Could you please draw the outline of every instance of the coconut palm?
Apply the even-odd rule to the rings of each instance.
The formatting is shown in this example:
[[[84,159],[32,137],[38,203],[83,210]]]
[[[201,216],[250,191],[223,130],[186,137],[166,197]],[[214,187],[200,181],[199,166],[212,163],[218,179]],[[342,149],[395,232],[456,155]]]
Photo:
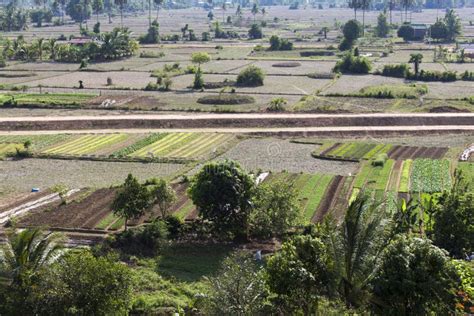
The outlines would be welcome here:
[[[156,6],[157,16],[156,14],[156,19],[158,22],[159,15],[159,11],[161,6],[163,5],[164,1],[165,0],[153,0]]]
[[[32,278],[36,276],[39,271],[53,262],[61,255],[63,247],[63,234],[45,232],[37,228],[34,228],[8,234],[7,244],[0,249],[0,264],[2,275],[14,285],[21,287],[29,283]]]
[[[223,18],[222,23],[225,24],[225,15],[227,8],[225,0],[224,0],[221,7],[222,11]]]
[[[374,202],[365,192],[361,192],[349,206],[343,221],[334,234],[330,241],[339,282],[338,289],[347,306],[356,307],[361,305],[370,299],[369,292],[369,285],[378,262],[379,255],[388,243],[390,235],[386,233],[386,229],[388,221],[385,221],[386,216],[381,207],[381,204]]]
[[[365,14],[366,10],[370,8],[371,2],[371,0],[360,0],[360,4],[362,11],[363,16],[362,21],[362,36],[364,36],[365,32]]]
[[[254,3],[252,7],[251,12],[254,18],[254,24],[255,22],[256,16],[259,12],[259,8],[257,3]]]

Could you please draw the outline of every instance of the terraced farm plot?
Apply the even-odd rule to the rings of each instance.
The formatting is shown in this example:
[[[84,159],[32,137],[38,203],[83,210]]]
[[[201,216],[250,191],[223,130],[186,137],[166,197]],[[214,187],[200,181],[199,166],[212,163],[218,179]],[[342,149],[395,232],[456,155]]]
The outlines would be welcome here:
[[[400,178],[398,191],[402,193],[408,193],[410,189],[410,178],[413,161],[414,160],[405,160],[403,163]]]
[[[295,187],[298,192],[298,197],[302,210],[304,220],[310,222],[319,206],[333,177],[332,175],[314,174],[300,174],[280,173],[271,175],[266,181],[272,182],[275,181],[290,181],[294,182]]]
[[[170,133],[164,137],[130,154],[133,157],[161,157],[168,158],[191,159],[195,159],[204,157],[220,149],[235,137],[231,134],[203,133]]]
[[[368,189],[385,191],[389,180],[392,168],[394,164],[394,160],[387,160],[383,166],[374,166],[370,163],[365,163],[356,177],[354,184],[354,187],[361,189],[363,188]]]
[[[439,159],[443,157],[447,153],[448,149],[447,147],[427,147],[405,146],[393,146],[390,151],[386,154],[392,159],[402,160],[407,159],[428,158],[435,159]]]
[[[103,135],[93,134],[75,137],[67,141],[42,151],[42,153],[46,154],[59,155],[77,155],[93,154],[109,146],[111,146],[124,141],[128,138],[128,134],[105,134]]]
[[[52,135],[0,135],[0,143],[19,143],[23,144],[27,141],[31,141],[31,150],[36,151],[42,150],[42,149],[60,142],[65,141],[75,136],[68,134],[54,134]]]
[[[413,165],[413,169],[411,175],[411,191],[416,192],[431,193],[440,192],[450,189],[452,181],[450,171],[450,160],[415,159]]]
[[[23,149],[23,144],[17,143],[0,143],[0,158],[5,156],[10,153],[15,153],[16,151],[16,149]]]
[[[468,162],[459,162],[458,166],[457,167],[462,173],[463,178],[464,176],[465,181],[468,185],[469,190],[474,191],[474,163]]]
[[[327,145],[324,149],[320,150],[319,154],[315,153],[315,157],[319,157],[341,159],[355,161],[359,161],[364,159],[368,160],[372,159],[375,155],[388,152],[392,146],[390,145],[386,145],[370,143],[358,142],[350,142],[346,143],[337,143],[330,145],[332,146]]]

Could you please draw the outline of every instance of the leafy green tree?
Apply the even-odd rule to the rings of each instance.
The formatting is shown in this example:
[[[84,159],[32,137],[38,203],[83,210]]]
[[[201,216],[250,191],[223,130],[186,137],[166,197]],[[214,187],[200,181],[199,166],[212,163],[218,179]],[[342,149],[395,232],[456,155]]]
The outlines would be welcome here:
[[[333,236],[329,238],[334,258],[339,293],[348,307],[358,307],[364,305],[370,297],[370,283],[374,275],[374,272],[378,264],[379,255],[387,245],[390,236],[387,221],[387,215],[383,212],[380,203],[373,201],[365,192],[361,192],[356,198],[348,207],[344,220]]]
[[[455,12],[454,10],[450,9],[450,10],[446,12],[445,18],[444,18],[447,29],[447,39],[451,41],[455,40],[457,36],[461,34],[461,21],[459,17]]]
[[[276,35],[272,35],[269,40],[270,44],[270,50],[274,51],[278,51],[280,48],[281,42],[280,37]]]
[[[381,257],[381,266],[377,269],[376,277],[372,280],[375,298],[373,301],[376,314],[383,315],[443,315],[454,314],[456,299],[455,292],[460,286],[460,280],[455,269],[446,253],[432,244],[428,239],[415,238],[400,234],[387,248]]]
[[[257,315],[262,314],[268,294],[265,282],[263,269],[246,253],[237,252],[228,257],[223,261],[222,266],[217,276],[209,279],[210,288],[209,299],[208,314],[213,315]]]
[[[160,211],[160,213],[163,218],[167,218],[170,214],[169,213],[171,207],[176,200],[176,194],[172,187],[163,179],[158,179],[157,183],[153,186],[152,193],[153,204],[157,205]]]
[[[121,28],[123,28],[123,11],[124,7],[127,3],[127,0],[114,0],[115,5],[117,5],[118,6],[120,10],[121,22]]]
[[[296,314],[308,315],[317,314],[319,300],[321,296],[329,296],[333,295],[335,286],[334,282],[335,278],[334,271],[335,265],[329,249],[324,241],[316,237],[307,236],[297,236],[284,243],[281,250],[279,251],[268,260],[266,268],[267,281],[269,288],[272,293],[276,294],[276,298],[272,300],[272,304],[278,307],[281,313],[285,315]]]
[[[261,26],[258,24],[255,23],[251,25],[251,27],[248,32],[248,35],[250,39],[259,39],[263,38],[263,34]]]
[[[298,194],[293,183],[287,183],[282,181],[278,181],[270,184],[263,183],[257,188],[253,203],[254,207],[252,211],[250,221],[252,226],[251,231],[252,235],[265,238],[276,236],[280,236],[284,234],[291,228],[297,225],[301,219],[301,208],[299,207]]]
[[[259,12],[259,8],[257,3],[254,3],[252,6],[251,12],[253,16],[253,21],[255,25],[256,17],[256,16]]]
[[[66,13],[76,22],[82,23],[85,20],[89,19],[92,11],[90,6],[84,6],[84,4],[82,0],[69,0],[66,7]]]
[[[204,86],[204,81],[202,77],[201,64],[209,62],[211,59],[208,53],[204,52],[197,52],[192,54],[191,58],[193,63],[198,64],[198,68],[195,74],[195,76],[193,86],[194,89],[200,89]]]
[[[410,57],[409,62],[414,64],[415,75],[417,76],[419,72],[419,65],[422,61],[423,57],[423,55],[419,53],[414,53],[416,54],[411,54]]]
[[[378,37],[385,37],[389,34],[390,28],[390,27],[387,21],[387,17],[385,13],[380,13],[377,19],[376,33]]]
[[[451,255],[462,259],[466,253],[474,249],[474,227],[473,223],[474,213],[474,195],[468,192],[467,185],[462,175],[457,172],[454,184],[451,190],[442,194],[435,206],[433,231],[434,235],[434,241],[435,245],[447,250]]]
[[[343,30],[343,34],[344,38],[340,45],[340,49],[342,50],[346,50],[351,48],[356,40],[362,35],[362,25],[356,20],[350,20],[344,25]]]
[[[397,36],[403,38],[404,41],[407,42],[410,40],[412,40],[414,37],[414,30],[412,26],[408,24],[403,24],[397,31]]]
[[[136,178],[129,174],[124,183],[119,189],[118,191],[112,207],[114,214],[125,219],[125,230],[127,230],[127,223],[129,219],[137,218],[143,215],[148,208],[150,203],[150,194],[147,188],[138,182]]]
[[[431,38],[438,40],[443,40],[447,38],[447,29],[446,24],[442,21],[439,20],[430,26],[430,34]]]
[[[240,72],[238,76],[236,81],[237,85],[244,86],[252,87],[261,86],[265,83],[264,82],[265,75],[261,69],[255,66],[251,65],[246,68]]]
[[[251,209],[251,201],[253,194],[255,185],[252,177],[242,170],[239,164],[233,161],[225,161],[223,162],[214,162],[206,164],[195,176],[189,189],[189,194],[192,200],[197,207],[199,214],[203,219],[211,221],[216,232],[227,234],[231,234],[231,237],[248,237],[249,216]]]
[[[130,306],[132,295],[132,278],[129,268],[111,257],[94,257],[89,250],[70,251],[59,261],[54,265],[49,273],[44,273],[35,298],[40,310],[39,314],[48,315],[67,315],[73,313],[79,315],[127,315]]]
[[[321,30],[322,34],[323,33],[325,41],[327,38],[327,34],[330,30],[329,27],[323,27]]]

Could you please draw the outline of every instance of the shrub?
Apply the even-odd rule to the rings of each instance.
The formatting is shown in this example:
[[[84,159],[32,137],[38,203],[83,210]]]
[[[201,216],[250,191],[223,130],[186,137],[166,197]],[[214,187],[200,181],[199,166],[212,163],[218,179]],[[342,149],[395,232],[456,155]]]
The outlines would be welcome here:
[[[269,50],[274,51],[281,51],[292,50],[293,48],[293,43],[290,42],[286,39],[280,39],[277,35],[273,35],[270,39],[270,46]]]
[[[155,44],[160,42],[159,29],[159,25],[157,21],[155,19],[151,25],[147,32],[147,34],[139,37],[139,42],[142,44]]]
[[[252,24],[252,25],[249,31],[248,30],[248,35],[250,39],[261,39],[263,36],[263,34],[261,26],[257,24]]]
[[[273,67],[290,68],[297,67],[301,66],[301,63],[297,62],[283,62],[281,63],[276,63],[271,66]]]
[[[461,80],[468,81],[474,81],[474,72],[469,72],[467,69],[461,76]]]
[[[457,77],[456,72],[450,71],[441,72],[439,71],[433,71],[421,70],[418,75],[412,73],[408,73],[407,78],[410,79],[422,81],[436,81],[449,82],[456,81]]]
[[[203,104],[220,105],[229,105],[246,104],[255,103],[255,99],[251,96],[234,94],[227,94],[221,93],[223,94],[215,95],[210,95],[202,97],[197,100],[197,103]]]
[[[322,50],[308,51],[304,51],[300,52],[300,56],[303,57],[322,56],[334,56],[335,54],[335,52],[328,49],[329,50]]]
[[[388,158],[387,154],[383,153],[384,154],[378,154],[372,162],[372,165],[375,166],[379,166],[383,167],[385,163],[388,159]]]
[[[382,71],[382,75],[385,76],[401,78],[405,78],[409,72],[409,67],[408,65],[403,63],[404,64],[392,65],[384,65],[384,67]]]
[[[196,73],[195,71],[195,74],[193,84],[193,89],[202,89],[204,85],[204,81],[202,77],[202,73],[199,67]]]
[[[446,24],[442,21],[440,20],[430,26],[430,34],[433,39],[437,39],[438,40],[447,38],[447,34],[448,32]]]
[[[210,39],[210,33],[208,32],[203,32],[201,38],[202,36],[202,41],[209,41]]]
[[[344,56],[342,60],[337,62],[333,70],[334,72],[347,73],[362,74],[366,74],[370,71],[372,66],[370,61],[365,57],[357,56],[357,57],[352,54],[352,52],[347,52]]]
[[[414,36],[414,28],[408,24],[401,25],[397,32],[398,37],[401,37],[405,41],[413,40]]]
[[[380,13],[378,17],[377,22],[376,33],[378,37],[382,37],[382,38],[387,36],[389,32],[390,28],[390,27],[387,21],[387,17],[386,14],[382,13]]]
[[[142,227],[129,229],[119,234],[118,233],[112,243],[112,247],[121,249],[123,251],[129,254],[146,255],[153,255],[163,248],[166,242],[168,236],[167,223],[160,220],[156,220],[150,224]]]
[[[266,110],[270,112],[281,112],[285,110],[285,107],[283,107],[287,104],[287,100],[281,97],[276,98],[272,99],[269,105]]]
[[[263,85],[264,78],[265,76],[262,70],[259,68],[255,66],[250,66],[240,72],[237,78],[237,85],[254,87]]]
[[[2,68],[6,67],[6,62],[3,56],[3,55],[0,54],[0,68]]]
[[[362,25],[356,20],[350,20],[344,25],[343,30],[343,35],[346,40],[352,43],[354,41],[360,37],[362,33]]]

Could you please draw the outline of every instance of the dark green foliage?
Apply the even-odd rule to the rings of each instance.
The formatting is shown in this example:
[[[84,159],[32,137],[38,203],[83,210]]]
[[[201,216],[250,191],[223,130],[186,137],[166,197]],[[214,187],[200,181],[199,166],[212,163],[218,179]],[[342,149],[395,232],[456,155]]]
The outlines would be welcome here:
[[[469,72],[467,69],[461,76],[461,80],[468,81],[474,81],[474,72]]]
[[[10,3],[6,6],[4,11],[0,11],[0,31],[18,31],[26,29],[28,24],[28,12],[21,9],[17,8],[17,1],[10,1]]]
[[[439,20],[437,22],[430,26],[430,34],[433,39],[442,40],[446,39],[447,35],[447,29],[446,25],[443,21]]]
[[[474,227],[473,223],[474,213],[474,198],[473,194],[468,192],[466,181],[459,172],[456,176],[456,180],[450,192],[444,192],[439,199],[434,211],[434,223],[433,227],[434,237],[434,241],[436,245],[447,250],[453,257],[462,258],[474,248]]]
[[[382,75],[385,76],[401,78],[405,78],[409,72],[409,66],[406,64],[399,64],[397,65],[384,65],[384,67],[382,71]]]
[[[450,71],[446,71],[442,72],[438,71],[433,71],[421,70],[418,75],[416,75],[412,73],[408,73],[407,78],[410,79],[429,82],[430,81],[435,81],[450,82],[455,81],[457,80],[457,76],[456,72]]]
[[[335,279],[335,268],[331,252],[326,243],[318,237],[306,236],[297,236],[284,243],[281,250],[268,260],[266,269],[267,275],[267,281],[270,291],[276,294],[276,297],[272,299],[272,304],[284,314],[293,314],[298,311],[305,315],[309,315],[315,313],[320,297],[324,295],[332,295],[335,287],[334,281]]]
[[[155,20],[154,20],[151,25],[146,35],[140,36],[139,41],[142,44],[155,44],[160,42],[159,27],[159,23]]]
[[[218,95],[211,95],[200,97],[196,102],[202,104],[219,105],[229,105],[246,104],[255,103],[255,98],[251,96],[247,95],[242,95],[231,93],[222,93]]]
[[[377,25],[375,30],[378,37],[385,37],[389,34],[390,30],[390,27],[388,22],[387,21],[387,17],[385,13],[380,13],[377,19]]]
[[[372,162],[371,162],[373,166],[376,166],[383,167],[385,163],[388,159],[388,158],[387,154],[383,153],[384,154],[378,154]]]
[[[398,29],[397,33],[398,37],[400,37],[404,39],[404,41],[409,41],[414,39],[414,30],[412,26],[408,24],[404,24]]]
[[[223,162],[206,164],[194,178],[189,189],[189,194],[193,202],[197,207],[200,217],[213,223],[213,227],[216,232],[222,235],[231,237],[245,237],[248,235],[249,217],[251,209],[251,201],[255,185],[252,177],[242,170],[239,164],[233,161],[225,161]]]
[[[258,238],[268,238],[277,236],[281,236],[287,233],[289,229],[297,225],[301,217],[301,210],[299,206],[298,195],[293,183],[284,183],[282,180],[268,184],[264,183],[258,186],[254,199],[253,208],[250,219],[251,225],[251,235]]]
[[[370,71],[372,66],[370,61],[366,57],[354,56],[352,52],[348,52],[343,56],[342,60],[337,62],[335,68],[334,66],[333,72],[361,74],[366,74]]]
[[[454,41],[457,37],[457,36],[461,34],[462,27],[461,25],[461,21],[459,17],[452,8],[446,12],[444,19],[447,29],[447,40],[452,41]]]
[[[202,72],[200,66],[195,73],[193,84],[193,89],[202,89],[204,85],[204,80],[202,76]]]
[[[273,35],[270,39],[270,46],[269,50],[274,51],[283,51],[292,50],[293,48],[293,43],[290,42],[286,39],[279,39],[281,38],[276,35]]]
[[[143,215],[148,208],[150,204],[150,193],[146,187],[140,184],[136,178],[129,174],[124,183],[120,188],[114,201],[112,207],[114,214],[125,219],[125,231],[127,228],[127,220],[137,218]]]
[[[74,21],[83,23],[82,22],[85,20],[89,20],[91,16],[92,10],[91,6],[89,2],[86,2],[88,7],[84,8],[84,1],[80,0],[72,0],[67,2],[66,10],[66,14],[68,14]]]
[[[432,245],[430,240],[401,235],[388,246],[381,258],[382,263],[372,283],[375,297],[374,311],[380,315],[446,315],[454,312],[456,300],[455,289],[459,288],[460,280],[447,254],[442,250]]]
[[[98,22],[94,24],[93,28],[93,32],[96,34],[100,34],[100,26],[101,26],[100,22]]]
[[[53,13],[51,10],[37,9],[39,10],[34,10],[30,12],[30,17],[32,22],[36,24],[37,27],[41,27],[43,22],[51,23],[53,17]]]
[[[250,30],[248,31],[248,35],[250,39],[261,39],[263,36],[263,34],[261,26],[258,24],[254,24],[256,23],[252,24]]]
[[[353,42],[359,38],[362,34],[362,25],[356,20],[350,20],[344,25],[343,30],[343,35],[345,39],[352,43]]]
[[[262,86],[265,76],[263,72],[260,68],[257,67],[252,65],[246,68],[240,72],[237,78],[237,85],[251,87]]]

